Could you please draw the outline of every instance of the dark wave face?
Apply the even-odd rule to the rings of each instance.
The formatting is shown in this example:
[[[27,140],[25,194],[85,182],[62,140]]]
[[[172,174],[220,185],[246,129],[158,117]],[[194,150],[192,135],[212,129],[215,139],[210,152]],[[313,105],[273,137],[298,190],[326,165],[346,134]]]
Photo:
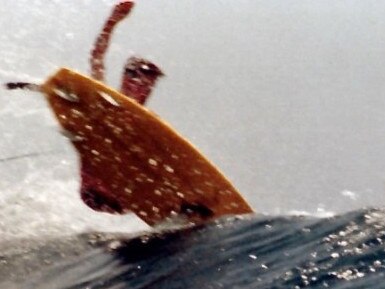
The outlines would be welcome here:
[[[40,268],[39,272],[34,272],[15,288],[102,289],[144,288],[148,289],[199,288],[259,288],[385,288],[385,217],[385,210],[362,210],[331,218],[321,219],[306,217],[271,217],[255,216],[239,218],[225,218],[207,225],[183,230],[149,234],[129,239],[123,236],[117,236],[103,240],[103,235],[99,236],[101,241],[60,263]],[[90,235],[78,237],[86,240]],[[40,248],[41,254],[45,248]]]

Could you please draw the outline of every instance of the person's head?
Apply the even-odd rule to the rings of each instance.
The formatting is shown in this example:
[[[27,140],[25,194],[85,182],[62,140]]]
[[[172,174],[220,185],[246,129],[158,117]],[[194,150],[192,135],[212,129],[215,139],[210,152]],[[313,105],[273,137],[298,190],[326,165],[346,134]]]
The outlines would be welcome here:
[[[126,95],[131,97],[138,101],[138,103],[143,104],[146,100],[150,94],[158,78],[164,75],[162,71],[156,65],[149,61],[138,57],[130,57],[127,61],[125,67],[124,67],[122,83],[121,92]]]

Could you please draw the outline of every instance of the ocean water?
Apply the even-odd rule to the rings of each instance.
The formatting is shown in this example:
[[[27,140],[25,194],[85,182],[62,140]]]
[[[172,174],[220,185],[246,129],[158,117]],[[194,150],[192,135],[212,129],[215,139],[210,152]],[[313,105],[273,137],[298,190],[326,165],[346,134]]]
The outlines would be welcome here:
[[[66,240],[47,240],[32,250],[21,255],[16,253],[4,258],[1,264],[2,279],[27,265],[29,272],[3,284],[2,288],[78,289],[157,288],[264,288],[268,289],[279,288],[385,288],[385,211],[374,209],[364,209],[328,218],[318,218],[301,216],[275,217],[253,215],[222,218],[214,222],[192,228],[143,233],[133,236],[118,234],[91,233],[74,236]],[[7,271],[3,265],[11,260]],[[12,269],[12,263],[17,266]]]

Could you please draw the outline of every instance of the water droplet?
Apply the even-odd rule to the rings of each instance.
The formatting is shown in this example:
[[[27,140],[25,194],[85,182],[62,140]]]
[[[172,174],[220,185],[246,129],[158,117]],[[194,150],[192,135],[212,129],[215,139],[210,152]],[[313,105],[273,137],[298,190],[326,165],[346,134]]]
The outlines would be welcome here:
[[[201,195],[204,195],[204,193],[201,189],[197,188],[193,190],[195,191],[195,192]]]
[[[98,91],[98,94],[105,100],[114,106],[120,106],[120,105],[112,96],[107,93],[102,91]]]
[[[108,249],[113,250],[115,250],[119,248],[122,244],[120,241],[116,240],[111,242],[108,244]]]
[[[121,134],[123,130],[122,128],[115,126],[113,128],[114,133],[117,134]]]
[[[112,142],[112,140],[108,138],[106,138],[103,140],[107,143],[111,144]]]
[[[83,116],[83,113],[82,112],[78,110],[73,108],[74,109],[71,109],[72,116],[75,118],[78,118]]]
[[[70,40],[74,39],[74,34],[69,32],[67,33],[65,33],[66,38]]]
[[[209,182],[210,181],[206,181],[204,182],[207,186],[212,187],[214,186],[213,183]]]
[[[249,257],[254,260],[258,259],[257,258],[257,256],[252,254],[249,254]]]
[[[140,211],[139,214],[143,216],[147,216],[148,214],[144,211]]]
[[[148,161],[149,164],[153,166],[157,166],[158,164],[158,163],[155,159],[149,158]]]
[[[343,190],[341,193],[341,195],[346,197],[349,198],[354,201],[358,199],[358,197],[356,193],[348,190]]]
[[[56,95],[68,101],[73,102],[78,102],[79,100],[78,96],[73,93],[68,92],[62,89],[56,88],[54,88],[53,91]]]
[[[348,244],[348,242],[343,240],[343,241],[338,242],[338,246],[339,245],[343,247],[347,246]]]
[[[132,190],[131,189],[126,187],[124,190],[127,194],[132,194]]]
[[[131,152],[141,152],[142,150],[139,146],[135,145],[131,145],[129,149]]]
[[[165,170],[170,173],[174,173],[174,169],[168,165],[164,165]]]
[[[96,150],[91,150],[91,153],[98,156],[99,155],[101,154]]]
[[[338,258],[339,256],[339,254],[337,253],[332,253],[331,256],[333,258]]]
[[[85,125],[85,128],[88,130],[93,130],[93,127],[90,125]]]
[[[131,208],[136,209],[138,209],[139,208],[137,204],[136,203],[132,203],[131,206]]]
[[[160,190],[156,189],[155,188],[154,192],[156,195],[161,196],[162,194],[162,192]]]
[[[176,193],[178,197],[183,198],[184,198],[184,194],[180,192],[178,192]]]

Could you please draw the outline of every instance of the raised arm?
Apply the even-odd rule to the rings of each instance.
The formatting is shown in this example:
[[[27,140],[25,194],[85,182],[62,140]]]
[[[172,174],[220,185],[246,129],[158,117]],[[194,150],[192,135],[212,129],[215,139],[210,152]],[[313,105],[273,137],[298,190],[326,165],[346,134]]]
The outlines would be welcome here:
[[[105,69],[104,63],[105,55],[107,51],[109,46],[112,33],[117,24],[127,16],[130,12],[134,4],[132,1],[126,1],[124,0],[117,4],[114,8],[111,14],[105,23],[100,34],[96,39],[94,46],[91,52],[90,60],[91,70],[91,77],[95,79],[103,82]]]

